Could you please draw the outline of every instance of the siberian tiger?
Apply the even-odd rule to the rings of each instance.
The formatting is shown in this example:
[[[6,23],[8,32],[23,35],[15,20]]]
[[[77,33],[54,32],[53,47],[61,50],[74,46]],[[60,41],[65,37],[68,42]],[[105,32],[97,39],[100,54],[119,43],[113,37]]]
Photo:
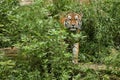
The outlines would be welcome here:
[[[76,32],[74,33],[79,34],[81,29],[82,23],[82,21],[81,20],[83,15],[82,14],[72,13],[68,13],[67,15],[60,18],[60,21],[64,26],[68,31],[69,29],[69,32]],[[73,56],[73,63],[76,64],[78,63],[78,59],[79,47],[79,42],[72,44],[73,46],[72,50]]]
[[[80,31],[82,23],[81,18],[82,20],[82,14],[73,13],[69,13],[65,16],[60,18],[60,22],[68,29],[71,31],[77,31],[77,33]]]

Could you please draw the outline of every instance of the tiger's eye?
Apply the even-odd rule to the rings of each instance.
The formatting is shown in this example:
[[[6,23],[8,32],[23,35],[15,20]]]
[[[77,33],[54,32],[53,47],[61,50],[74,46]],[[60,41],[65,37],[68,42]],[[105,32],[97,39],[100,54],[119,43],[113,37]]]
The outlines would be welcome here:
[[[68,19],[71,20],[71,16],[68,16]]]
[[[76,14],[75,19],[76,20],[78,20],[78,16]]]

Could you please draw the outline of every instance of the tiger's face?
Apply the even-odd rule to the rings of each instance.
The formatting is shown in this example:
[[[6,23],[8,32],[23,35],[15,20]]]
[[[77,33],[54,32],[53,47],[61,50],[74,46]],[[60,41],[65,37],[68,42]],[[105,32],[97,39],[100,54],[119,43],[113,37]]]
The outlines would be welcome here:
[[[81,22],[82,17],[82,13],[81,15],[76,13],[70,13],[66,15],[66,18],[65,16],[63,23],[64,21],[64,26],[71,31],[76,31],[81,29],[82,21]]]

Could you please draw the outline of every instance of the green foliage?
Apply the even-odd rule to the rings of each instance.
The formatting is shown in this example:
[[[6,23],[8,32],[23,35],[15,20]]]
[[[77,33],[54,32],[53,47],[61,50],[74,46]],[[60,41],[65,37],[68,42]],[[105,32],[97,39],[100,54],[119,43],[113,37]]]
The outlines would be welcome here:
[[[82,43],[81,48],[83,47],[85,49],[81,49],[81,52],[85,51],[84,52],[87,59],[90,58],[91,61],[93,61],[97,62],[98,59],[98,62],[103,63],[106,56],[107,57],[109,55],[108,50],[109,52],[109,48],[108,47],[112,46],[117,49],[120,49],[119,39],[120,37],[119,38],[120,33],[119,32],[120,26],[119,26],[120,24],[116,22],[119,22],[118,18],[119,17],[114,15],[117,15],[119,12],[120,14],[119,10],[115,9],[117,10],[114,9],[116,5],[120,4],[118,3],[113,2],[99,1],[95,1],[97,2],[93,2],[92,5],[82,6],[81,9],[84,15],[83,20],[83,30],[87,36],[87,40],[86,41]],[[95,57],[91,57],[92,54]],[[118,6],[116,7],[120,7],[120,6]],[[116,10],[116,13],[115,12]]]
[[[18,32],[16,27],[19,26],[17,24],[18,20],[15,18],[18,17],[14,14],[16,14],[16,9],[19,7],[15,5],[17,5],[17,1],[9,0],[1,0],[0,3],[0,47],[4,47],[9,46],[15,43],[16,38],[19,38],[16,36]]]
[[[43,0],[36,0],[34,1],[36,2],[31,5],[23,6],[19,6],[17,1],[9,0],[1,0],[0,11],[0,47],[3,47],[15,45],[22,49],[20,49],[19,57],[13,60],[10,60],[10,58],[5,59],[7,58],[1,60],[0,65],[0,79],[3,80],[67,80],[73,78],[76,80],[81,80],[79,79],[88,80],[102,80],[119,79],[119,72],[114,70],[110,71],[98,71],[82,68],[76,65],[73,65],[72,60],[72,55],[71,53],[67,51],[68,44],[64,42],[64,39],[68,38],[69,39],[73,42],[79,41],[80,43],[80,47],[79,62],[88,63],[90,62],[95,63],[103,63],[109,66],[113,66],[115,68],[120,66],[120,59],[119,61],[120,55],[120,19],[120,13],[119,11],[120,7],[119,3],[111,1],[109,2],[106,0],[102,1],[98,0],[99,1],[92,2],[88,5],[80,4],[72,0],[53,0],[53,4],[49,4],[47,3]],[[61,26],[56,18],[56,15],[59,16],[61,15],[58,13],[71,12],[73,11],[79,13],[83,13],[83,23],[82,30],[80,34],[71,34],[61,28]],[[113,77],[110,76],[112,75]]]

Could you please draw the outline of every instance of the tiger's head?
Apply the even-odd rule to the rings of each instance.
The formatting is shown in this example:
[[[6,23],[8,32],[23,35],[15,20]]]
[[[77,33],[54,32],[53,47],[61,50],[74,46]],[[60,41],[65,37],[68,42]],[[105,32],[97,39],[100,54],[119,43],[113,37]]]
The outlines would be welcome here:
[[[82,14],[72,13],[68,13],[66,16],[61,19],[61,23],[69,30],[72,31],[76,31],[81,29],[82,23],[81,18],[82,20]]]

